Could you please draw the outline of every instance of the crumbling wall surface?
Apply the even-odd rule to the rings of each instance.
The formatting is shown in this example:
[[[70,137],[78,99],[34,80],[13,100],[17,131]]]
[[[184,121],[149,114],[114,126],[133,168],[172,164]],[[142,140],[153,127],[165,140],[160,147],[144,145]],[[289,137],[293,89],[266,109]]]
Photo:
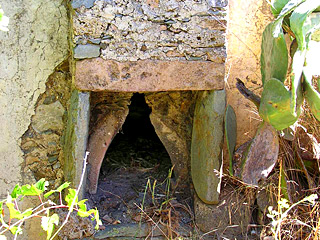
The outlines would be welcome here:
[[[113,0],[79,1],[73,0],[72,5],[75,10],[73,20],[74,34],[75,36],[74,41],[76,45],[75,52],[75,58],[87,58],[100,56],[104,59],[122,61],[135,61],[141,59],[174,60],[207,60],[219,63],[223,63],[225,59],[225,46],[226,12],[227,0],[200,1],[188,0],[184,1],[172,0],[145,0],[141,1],[133,0]]]
[[[45,92],[39,96],[35,109],[35,113],[32,117],[31,124],[21,139],[21,148],[24,153],[25,162],[23,165],[23,172],[31,171],[36,179],[44,178],[50,183],[50,187],[56,187],[60,185],[64,179],[62,167],[64,165],[62,147],[62,137],[66,122],[66,110],[67,110],[71,93],[71,77],[69,71],[69,62],[65,61],[61,66],[57,67],[55,72],[49,76],[46,86]]]
[[[227,100],[228,104],[232,105],[235,110],[237,117],[238,137],[237,141],[238,145],[242,144],[252,138],[256,131],[257,127],[261,120],[258,114],[258,110],[253,103],[243,97],[236,88],[236,78],[240,78],[245,83],[248,88],[257,94],[262,93],[262,86],[260,70],[260,58],[262,35],[264,29],[271,19],[271,14],[270,7],[266,0],[249,0],[245,1],[239,0],[229,0],[229,15],[227,37],[228,44],[227,49],[226,73],[227,77],[226,82]]]
[[[63,0],[13,0],[9,1],[2,1],[1,6],[4,10],[6,15],[10,18],[9,32],[0,32],[0,86],[0,155],[1,159],[0,170],[0,196],[5,196],[8,190],[12,189],[15,184],[24,180],[22,176],[21,165],[23,161],[22,152],[20,146],[21,137],[26,131],[30,125],[31,117],[35,112],[35,105],[40,94],[44,92],[45,88],[45,84],[49,76],[54,70],[68,55],[68,26],[67,13]]]

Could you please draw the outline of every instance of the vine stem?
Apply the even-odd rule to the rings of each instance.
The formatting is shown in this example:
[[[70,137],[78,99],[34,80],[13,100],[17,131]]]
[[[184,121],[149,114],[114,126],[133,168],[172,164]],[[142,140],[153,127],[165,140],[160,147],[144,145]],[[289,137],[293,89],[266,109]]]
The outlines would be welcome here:
[[[7,228],[4,230],[0,232],[0,235],[6,232],[12,228],[12,227],[20,224],[24,222],[24,221],[36,216],[37,216],[42,213],[46,211],[51,209],[62,208],[67,208],[67,206],[63,205],[55,205],[55,206],[44,208],[33,214],[18,221],[11,225],[9,226],[11,227]]]
[[[81,187],[83,183],[84,176],[86,171],[87,158],[88,158],[89,153],[90,152],[86,151],[85,156],[83,160],[83,167],[80,182],[76,191],[76,193],[74,197],[66,217],[64,221],[57,231],[55,233],[50,239],[51,240],[53,240],[56,236],[62,229],[66,224],[67,223],[72,211],[73,211],[73,208],[76,202],[76,200],[79,194]]]

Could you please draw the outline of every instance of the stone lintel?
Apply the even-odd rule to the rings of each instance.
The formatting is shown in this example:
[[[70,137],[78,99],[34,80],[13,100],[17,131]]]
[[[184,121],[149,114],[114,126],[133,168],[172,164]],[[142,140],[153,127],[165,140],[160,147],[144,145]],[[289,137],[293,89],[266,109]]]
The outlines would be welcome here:
[[[105,60],[101,58],[93,58],[76,62],[76,68],[75,85],[79,90],[92,91],[136,92],[150,92],[165,91],[188,90],[219,90],[224,88],[224,63],[216,63],[208,61],[171,61],[149,60],[141,60],[133,62],[120,62],[113,60]]]

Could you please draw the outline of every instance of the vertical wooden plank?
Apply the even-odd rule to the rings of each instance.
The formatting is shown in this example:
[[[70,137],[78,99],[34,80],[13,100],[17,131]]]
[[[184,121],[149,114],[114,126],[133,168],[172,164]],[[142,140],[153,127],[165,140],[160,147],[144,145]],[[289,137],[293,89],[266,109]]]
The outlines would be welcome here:
[[[221,155],[223,140],[223,125],[225,109],[225,93],[224,89],[219,91],[204,91],[200,93],[196,103],[193,126],[191,150],[191,174],[195,190],[199,198],[204,202],[208,204],[217,204],[219,200],[220,173],[221,161]]]

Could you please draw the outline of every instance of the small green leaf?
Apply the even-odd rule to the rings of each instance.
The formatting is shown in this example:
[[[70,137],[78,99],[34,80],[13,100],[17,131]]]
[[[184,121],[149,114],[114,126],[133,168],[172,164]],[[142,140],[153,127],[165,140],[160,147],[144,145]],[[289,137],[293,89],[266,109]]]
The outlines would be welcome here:
[[[68,187],[69,187],[70,183],[71,182],[66,182],[64,183],[57,188],[57,191],[60,192],[61,192]]]
[[[55,190],[51,190],[44,195],[45,198],[47,198],[54,193],[58,192],[62,192],[65,188],[69,187],[70,183],[71,182],[66,182],[61,185]]]
[[[75,206],[78,202],[78,196],[76,196],[76,190],[74,189],[68,189],[69,191],[68,195],[65,197],[65,201],[66,201],[70,211],[73,211],[72,207],[71,209],[73,201],[74,201]],[[75,198],[75,202],[74,200]]]
[[[55,190],[50,190],[50,191],[45,194],[44,193],[44,198],[47,198],[54,193],[58,191]]]
[[[296,37],[298,45],[299,50],[304,50],[306,49],[308,40],[311,38],[310,34],[306,34],[311,30],[307,27],[305,28],[303,27],[307,18],[314,10],[320,6],[320,4],[319,0],[306,0],[306,1],[299,5],[293,12],[290,18],[290,26]]]
[[[27,196],[37,196],[41,194],[42,192],[33,185],[26,184],[26,185],[21,186],[21,191],[22,195]]]
[[[24,216],[22,215],[20,211],[16,210],[15,207],[14,203],[10,202],[6,202],[6,204],[9,210],[10,218],[11,219],[16,219],[14,218],[21,220],[19,219],[23,219]]]
[[[87,200],[88,199],[86,199],[79,201],[78,204],[79,209],[83,211],[87,211],[87,207],[85,203]]]
[[[34,185],[40,192],[41,190],[41,193],[45,191],[46,190],[48,185],[49,185],[49,182],[47,181],[43,178],[41,179],[35,184]]]
[[[90,209],[92,210],[88,211],[89,213],[94,215],[94,217],[90,220],[95,220],[96,222],[96,224],[95,229],[98,230],[100,225],[102,225],[102,223],[99,217],[99,211],[96,209]]]
[[[281,26],[281,22],[279,19],[279,22],[271,23],[266,27],[263,33],[261,49],[261,67],[262,81],[264,85],[268,79],[274,78],[278,79],[282,82],[284,82],[286,78],[287,71],[288,65],[288,53],[284,36],[282,29],[279,25]]]
[[[291,112],[291,95],[290,91],[286,88],[282,82],[277,79],[272,78],[265,85],[262,93],[260,106],[259,111],[260,116],[267,122],[271,124],[275,128],[278,130],[282,130],[290,126],[295,123],[299,116],[301,111],[300,109],[297,109],[297,114],[293,115]]]
[[[59,223],[59,216],[56,214],[51,215],[53,216],[47,217],[42,217],[41,222],[41,226],[43,229],[43,230],[47,232],[47,238],[45,239],[49,240],[51,237],[54,229],[54,225],[58,225]]]
[[[14,188],[12,192],[11,193],[11,197],[14,199],[18,198],[22,193],[21,188],[18,183]]]
[[[233,173],[233,165],[232,160],[233,162],[233,156],[236,144],[237,132],[237,127],[236,116],[234,110],[231,105],[228,105],[226,110],[225,123],[225,127],[226,139],[229,156],[229,172],[232,177]]]
[[[10,230],[13,235],[18,234],[22,234],[22,228],[18,226],[14,226],[10,227]]]
[[[91,213],[87,211],[82,211],[84,210],[79,209],[77,213],[80,217],[87,217],[91,215]]]
[[[5,201],[6,200],[2,200],[1,202],[0,200],[0,218],[3,214],[3,204]]]
[[[23,217],[27,217],[31,215],[33,213],[33,209],[31,208],[29,208],[23,212],[22,215]]]

